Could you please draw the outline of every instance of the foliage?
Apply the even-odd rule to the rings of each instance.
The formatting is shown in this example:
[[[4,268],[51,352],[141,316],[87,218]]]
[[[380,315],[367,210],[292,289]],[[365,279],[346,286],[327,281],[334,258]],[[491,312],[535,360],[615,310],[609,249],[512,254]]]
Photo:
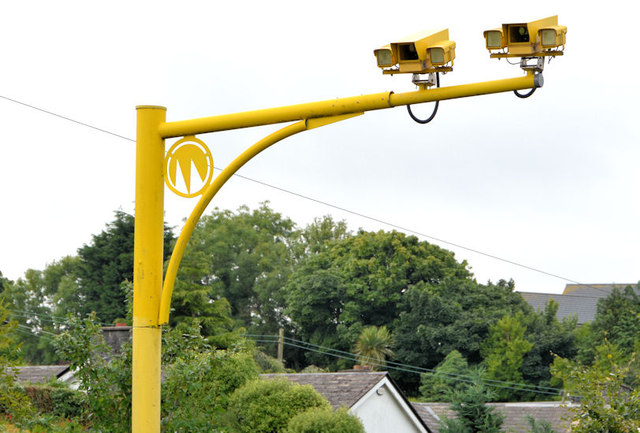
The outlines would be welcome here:
[[[451,351],[456,350],[473,366],[482,363],[481,346],[489,334],[489,328],[501,317],[531,310],[520,294],[514,292],[514,284],[502,281],[496,284],[489,283],[482,285],[469,278],[462,279],[454,276],[445,278],[437,284],[419,283],[408,289],[403,298],[398,318],[393,322],[394,350],[396,354],[395,360],[402,363],[429,369],[435,368]],[[417,394],[418,384],[413,375],[392,373],[394,377],[408,394]]]
[[[294,416],[290,421],[285,433],[365,433],[364,427],[358,418],[349,414],[346,408],[341,408],[334,412],[330,410],[320,408],[318,409],[311,409]]]
[[[53,301],[45,282],[45,273],[30,269],[25,272],[25,276],[14,282],[6,282],[0,295],[5,301],[11,312],[11,318],[16,321],[16,328],[12,331],[15,341],[20,341],[20,348],[14,352],[20,355],[24,361],[34,364],[51,364],[58,361],[50,336],[56,332],[58,326],[52,318],[52,312],[49,304]]]
[[[393,342],[391,335],[384,324],[382,327],[371,326],[364,328],[357,341],[355,347],[355,352],[361,365],[367,366],[374,370],[385,365],[387,357],[391,357],[394,353],[391,349]]]
[[[466,381],[471,372],[467,360],[456,350],[452,350],[446,357],[435,369],[434,373],[425,373],[421,374],[421,385],[419,389],[423,401],[432,402],[449,401],[452,392],[460,391],[467,386]]]
[[[589,366],[562,358],[556,358],[552,367],[552,373],[564,382],[566,390],[580,399],[580,405],[572,409],[574,424],[571,432],[578,433],[606,432],[611,433],[625,433],[638,431],[640,427],[640,388],[633,389],[625,385],[625,379],[629,372],[629,366],[633,359],[633,355],[629,358],[625,356],[623,351],[618,350],[613,344],[607,342],[597,349],[593,365]]]
[[[582,362],[588,363],[592,362],[595,356],[594,349],[606,340],[616,345],[628,356],[640,342],[640,294],[636,287],[628,286],[622,290],[618,288],[614,288],[610,295],[598,301],[597,313],[591,325],[589,335],[582,340],[579,357]]]
[[[526,417],[530,427],[529,433],[556,433],[549,422],[544,420],[540,421],[537,420],[530,415]]]
[[[207,352],[193,353],[186,357],[177,358],[166,370],[166,377],[163,385],[162,420],[164,431],[179,432],[209,432],[226,424],[225,413],[230,395],[238,388],[250,380],[258,379],[259,370],[250,352],[239,348],[238,350],[215,350]]]
[[[491,392],[487,389],[483,383],[480,370],[473,373],[472,383],[467,384],[463,389],[453,393],[451,408],[456,414],[456,418],[452,419],[445,417],[440,427],[440,433],[496,433],[503,432],[501,428],[504,421],[504,416],[500,413],[494,412],[494,408],[485,404],[493,399]]]
[[[12,347],[13,343],[11,333],[18,324],[14,321],[9,320],[10,315],[8,310],[2,301],[0,301],[0,414],[9,416],[17,422],[23,422],[29,419],[33,414],[33,409],[30,401],[23,391],[15,385],[15,372],[10,368],[11,363],[5,354],[8,348]]]
[[[331,248],[332,243],[344,240],[352,235],[344,221],[335,222],[331,216],[327,215],[322,218],[317,218],[301,232],[302,241],[299,245],[304,249],[296,255],[303,258],[323,251]]]
[[[215,325],[228,330],[230,325],[223,315],[211,313],[216,303],[226,299],[230,308],[231,315],[238,325],[248,328],[252,333],[275,334],[279,327],[289,327],[288,322],[283,315],[284,299],[282,290],[294,264],[294,250],[299,237],[293,222],[270,209],[264,202],[259,209],[251,211],[245,206],[240,207],[236,213],[216,209],[212,214],[202,217],[196,227],[187,248],[177,277],[172,304],[174,311],[171,324],[175,324],[189,317],[214,317],[216,321],[214,327],[203,321],[205,336],[216,333]]]
[[[287,311],[295,323],[298,336],[311,343],[347,351],[354,345],[364,327],[390,325],[401,310],[401,302],[406,292],[414,285],[427,283],[437,285],[447,278],[466,278],[470,276],[465,263],[457,263],[452,253],[411,236],[396,232],[368,232],[360,231],[357,235],[330,242],[330,247],[313,254],[297,267],[287,285]],[[309,363],[330,365],[335,362],[321,355],[308,354],[307,359]]]
[[[262,373],[285,373],[286,371],[282,361],[272,357],[257,349],[254,354],[254,360],[259,367]]]
[[[518,383],[522,383],[523,378],[520,369],[522,365],[524,355],[532,349],[533,345],[523,337],[526,329],[522,322],[524,318],[521,312],[513,316],[505,316],[497,322],[490,326],[488,339],[482,345],[482,352],[486,369],[486,378],[491,380]],[[513,401],[517,399],[518,392],[508,388],[501,388],[496,390],[496,398],[500,401]]]
[[[85,413],[86,397],[83,392],[71,389],[64,383],[57,381],[53,381],[49,384],[45,385],[31,385],[25,387],[25,392],[32,402],[34,407],[38,412],[51,415],[55,417],[68,419],[75,418],[81,419]]]
[[[186,324],[182,324],[173,328],[167,327],[163,328],[162,341],[162,365],[172,365],[177,359],[188,360],[198,354],[211,351],[212,347],[201,333],[201,328],[197,320]]]
[[[82,301],[79,305],[79,311],[81,318],[95,311],[98,319],[104,323],[113,323],[115,319],[126,315],[125,307],[126,303],[125,295],[121,289],[121,284],[125,281],[133,281],[134,228],[135,224],[134,217],[122,211],[116,211],[114,220],[99,234],[92,237],[91,243],[78,249],[79,262],[74,272],[77,278],[77,293]],[[170,253],[174,235],[169,228],[165,226],[164,235],[164,253],[166,259]]]
[[[284,380],[257,380],[248,383],[235,391],[229,400],[228,410],[238,431],[242,433],[279,433],[285,431],[290,420],[296,415],[312,408],[321,408],[330,411],[330,406],[327,400],[319,394],[309,385],[300,385]]]
[[[106,345],[103,339],[101,328],[97,321],[96,313],[91,313],[85,320],[70,315],[67,324],[67,330],[56,338],[56,346],[60,356],[70,362],[70,368],[76,371],[76,376],[80,382],[80,389],[86,393],[86,417],[95,428],[114,433],[126,432],[130,431],[131,418],[131,349],[130,344],[124,345],[121,355],[112,355],[110,347]]]
[[[528,383],[549,387],[554,387],[550,370],[555,355],[567,358],[575,358],[577,351],[577,336],[579,331],[577,327],[577,317],[564,318],[560,323],[557,318],[558,303],[551,299],[546,306],[544,310],[525,316],[523,323],[526,327],[525,339],[533,344],[532,349],[524,355],[521,369],[523,380]],[[520,392],[518,397],[523,400],[548,399],[549,395]]]

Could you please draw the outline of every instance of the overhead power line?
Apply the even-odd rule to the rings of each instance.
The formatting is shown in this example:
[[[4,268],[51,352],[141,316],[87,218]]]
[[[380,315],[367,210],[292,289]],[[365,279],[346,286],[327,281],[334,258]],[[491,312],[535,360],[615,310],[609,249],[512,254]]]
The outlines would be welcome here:
[[[456,243],[452,242],[389,222],[373,217],[324,201],[261,181],[235,173],[233,176],[273,189],[344,212],[356,216],[385,225],[392,228],[426,238],[436,242],[457,248],[528,270],[568,282],[581,285],[605,292],[606,290],[581,283],[573,279],[549,272],[545,271],[541,269],[504,258]],[[134,139],[71,118],[15,99],[0,95],[0,98],[59,118],[89,128],[135,143]],[[223,170],[216,167],[215,170]]]
[[[310,343],[305,342],[288,337],[284,337],[283,343],[288,346],[298,348],[304,350],[354,362],[364,359],[369,363],[377,367],[384,367],[391,370],[400,371],[413,374],[419,374],[428,373],[446,377],[454,381],[468,383],[473,383],[473,377],[465,375],[439,372],[436,370],[390,361],[383,364],[372,358],[359,356],[352,353]],[[491,387],[545,395],[556,396],[562,392],[562,389],[521,383],[487,379],[481,379],[484,384]],[[18,324],[16,331],[28,335],[33,335],[48,341],[52,341],[58,335],[49,331],[43,330],[36,332],[29,326]],[[272,335],[246,334],[244,335],[250,338],[254,341],[260,343],[277,343],[280,336]]]
[[[366,357],[362,357],[352,353],[310,343],[305,342],[287,337],[283,337],[283,344],[292,347],[350,361],[357,361],[362,360],[375,366],[408,373],[419,374],[428,373],[446,377],[450,380],[467,383],[473,383],[473,378],[472,376],[440,372],[436,370],[390,361],[382,363],[372,358]],[[487,386],[546,395],[558,396],[563,389],[521,383],[487,379],[482,379],[482,382]],[[279,340],[279,336],[273,335],[268,335],[246,334],[245,336],[252,338],[254,341],[264,343],[277,343]]]
[[[129,141],[135,142],[135,140],[113,132],[91,125],[71,118],[54,112],[43,109],[39,107],[22,102],[2,95],[0,97],[6,100],[29,108],[69,121],[80,125],[89,128]]]

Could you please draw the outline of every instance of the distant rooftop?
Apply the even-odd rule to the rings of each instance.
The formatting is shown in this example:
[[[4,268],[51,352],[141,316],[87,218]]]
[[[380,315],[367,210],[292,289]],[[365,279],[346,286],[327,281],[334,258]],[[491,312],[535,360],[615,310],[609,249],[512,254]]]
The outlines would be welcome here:
[[[615,287],[621,290],[629,286],[636,286],[636,283],[617,284],[567,284],[563,293],[565,295],[573,295],[592,296],[600,298],[607,297],[613,290]]]
[[[576,295],[551,294],[527,292],[519,292],[525,301],[536,310],[543,311],[551,298],[558,304],[557,319],[561,321],[566,318],[573,316],[577,317],[578,325],[582,325],[593,320],[597,310],[597,303],[600,298],[590,296]]]
[[[58,379],[70,370],[68,365],[56,365],[52,366],[28,366],[12,367],[6,368],[15,375],[17,382],[22,383],[31,383],[33,384],[46,383],[53,379]]]
[[[525,301],[535,309],[542,311],[545,307],[551,298],[558,303],[558,308],[557,317],[560,321],[568,317],[574,316],[577,317],[578,325],[582,325],[593,320],[597,311],[597,305],[599,300],[610,295],[614,288],[623,289],[628,286],[635,286],[635,284],[567,284],[563,294],[553,294],[530,292],[520,292]]]
[[[261,377],[268,379],[286,379],[292,382],[302,385],[311,385],[318,392],[326,397],[335,410],[340,407],[350,408],[374,386],[388,375],[386,372],[341,372],[339,373],[303,373],[281,374],[262,374]]]
[[[531,416],[537,421],[548,421],[556,433],[564,433],[569,431],[569,419],[571,415],[569,408],[573,406],[569,403],[563,404],[560,402],[536,402],[524,403],[488,403],[488,405],[494,407],[496,411],[500,412],[505,415],[503,430],[516,433],[530,433],[530,426],[527,417]],[[418,413],[433,432],[434,433],[439,433],[439,423],[444,417],[455,418],[455,414],[450,408],[450,403],[414,403],[412,404]]]

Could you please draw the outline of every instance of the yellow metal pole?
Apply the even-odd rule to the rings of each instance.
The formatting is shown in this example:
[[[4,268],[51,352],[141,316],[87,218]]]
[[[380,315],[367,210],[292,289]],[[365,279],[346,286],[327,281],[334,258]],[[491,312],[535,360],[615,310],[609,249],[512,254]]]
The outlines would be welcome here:
[[[164,211],[164,183],[163,179],[164,139],[158,134],[158,126],[166,121],[166,111],[165,107],[149,106],[138,106],[137,112],[136,183],[135,216],[133,323],[132,397],[132,431],[136,433],[160,433],[161,369],[161,329],[158,324],[158,314],[162,282],[163,261]]]

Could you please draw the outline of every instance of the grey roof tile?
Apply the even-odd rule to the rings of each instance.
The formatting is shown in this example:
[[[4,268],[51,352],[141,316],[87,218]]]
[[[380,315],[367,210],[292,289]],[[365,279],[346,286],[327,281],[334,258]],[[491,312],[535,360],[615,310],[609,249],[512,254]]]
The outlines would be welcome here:
[[[595,296],[593,297],[603,298],[608,296],[612,292],[614,288],[623,289],[628,286],[636,287],[636,284],[566,284],[563,294],[568,295]]]
[[[534,402],[530,403],[489,403],[489,405],[505,415],[503,430],[515,433],[529,433],[530,427],[527,416],[531,416],[537,421],[547,421],[557,433],[564,433],[570,431],[570,420],[571,414],[569,406],[558,402]],[[429,427],[433,433],[439,433],[439,421],[446,417],[451,418],[455,418],[455,413],[449,407],[450,403],[412,403],[417,412]]]
[[[551,298],[558,303],[558,311],[556,315],[559,321],[572,316],[577,317],[579,326],[593,320],[597,311],[597,304],[600,298],[581,295],[548,294],[542,293],[524,292],[520,292],[521,296],[536,310],[542,311],[545,307]]]
[[[53,366],[29,366],[11,367],[7,369],[14,374],[17,382],[22,383],[31,383],[36,384],[41,383],[45,383],[52,379],[57,379],[69,370],[69,365],[55,365]]]
[[[262,374],[261,377],[268,379],[286,379],[302,385],[311,385],[319,393],[325,396],[333,407],[335,409],[342,407],[350,408],[374,386],[386,376],[387,372],[340,372],[336,373],[303,373],[281,374]]]

